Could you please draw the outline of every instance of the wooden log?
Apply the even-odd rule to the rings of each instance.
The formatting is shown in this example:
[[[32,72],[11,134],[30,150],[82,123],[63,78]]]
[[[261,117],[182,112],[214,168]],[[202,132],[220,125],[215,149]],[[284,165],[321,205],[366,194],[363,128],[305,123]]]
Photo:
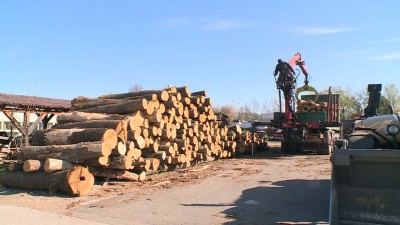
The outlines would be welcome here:
[[[32,135],[32,145],[36,146],[55,145],[62,145],[75,144],[83,142],[91,142],[100,141],[111,144],[113,148],[117,145],[118,141],[117,133],[114,129],[102,128],[76,128],[74,129],[56,129],[40,130],[36,130]]]
[[[140,97],[151,94],[155,94],[158,96],[156,97],[161,97],[161,99],[165,99],[169,96],[167,91],[163,90],[147,90],[143,91],[131,92],[126,93],[114,94],[103,95],[98,98],[101,99],[122,99],[136,97]]]
[[[205,102],[202,104],[206,106],[210,106],[214,103],[213,102],[212,98],[205,98]]]
[[[134,159],[132,160],[138,160],[142,155],[142,151],[140,149],[134,148],[132,149],[130,149],[127,153],[127,154],[125,155],[130,156]]]
[[[117,147],[113,150],[114,155],[125,155],[127,151],[127,146],[126,144],[122,142],[118,142],[118,143]]]
[[[190,97],[191,95],[191,94],[190,90],[188,86],[184,86],[180,87],[177,87],[177,92],[181,94],[182,97]]]
[[[177,93],[177,88],[173,86],[171,87],[165,88],[164,90],[171,94],[172,93]]]
[[[124,143],[128,142],[127,141],[128,124],[129,121],[127,120],[121,120],[115,129],[115,130],[117,134],[118,139]]]
[[[109,178],[121,180],[132,181],[144,181],[146,177],[145,173],[136,174],[125,170],[111,169],[95,167],[89,167],[89,171],[95,176]]]
[[[108,168],[117,169],[122,169],[127,170],[132,169],[132,165],[133,159],[131,156],[124,155],[120,155],[120,156],[111,157],[109,166],[107,166]]]
[[[120,120],[124,119],[125,116],[117,115],[113,114],[115,115],[96,113],[90,113],[74,111],[72,112],[61,113],[57,114],[57,121],[59,124],[72,123],[82,122],[96,120]]]
[[[145,120],[145,119],[141,111],[139,111],[130,116],[127,118],[128,122],[128,128],[131,130],[136,130],[140,129],[140,127],[144,126]]]
[[[15,163],[10,163],[8,166],[8,171],[22,171],[23,169],[23,164],[18,163],[14,162]]]
[[[82,196],[87,194],[93,188],[94,184],[94,176],[90,173],[88,169],[80,166],[76,166],[69,170],[65,170],[52,173],[42,172],[30,173],[26,173],[21,171],[11,172],[0,172],[0,184],[4,185],[8,187],[25,189],[36,190],[50,190],[51,193],[60,192],[74,196]]]
[[[74,165],[69,162],[64,160],[49,158],[47,158],[44,165],[44,171],[47,172],[54,172],[64,170],[68,170],[72,168],[73,166]]]
[[[193,92],[190,94],[193,96],[207,96],[207,92],[204,90],[205,91],[201,91]]]
[[[104,156],[110,156],[113,148],[112,148],[109,143],[93,142],[86,143],[82,143],[70,145],[60,145],[38,146],[24,146],[20,148],[20,153],[18,156],[20,160],[26,160],[30,159],[39,160],[44,160],[48,158],[52,158],[61,159],[71,162],[76,163],[81,163],[88,159],[95,159]]]
[[[103,156],[95,159],[88,159],[83,162],[82,165],[92,166],[96,166],[97,167],[102,166],[106,167],[110,165],[110,157],[106,156],[108,157]]]
[[[191,101],[190,97],[183,97],[180,102],[184,104],[183,105],[187,106],[190,105]]]
[[[161,165],[164,165],[162,164],[167,165],[172,164],[172,161],[173,157],[171,156],[166,156],[166,158],[165,159],[161,161]]]
[[[28,159],[30,160],[25,160],[23,164],[23,168],[24,172],[30,172],[43,171],[44,169],[44,161],[36,160]]]
[[[124,101],[121,103],[109,105],[103,105],[86,109],[79,110],[82,112],[100,113],[113,114],[121,114],[119,115],[133,114],[134,112],[147,109],[147,105],[148,103],[146,99],[140,99],[136,100],[128,100]]]
[[[162,119],[162,114],[160,110],[156,110],[153,112],[154,113],[146,117],[149,121],[151,123],[159,123]]]
[[[90,120],[88,121],[79,122],[65,123],[61,124],[57,124],[52,127],[52,129],[64,129],[83,128],[103,128],[116,129],[120,124],[121,120]]]
[[[151,164],[150,160],[144,159],[140,160],[142,161],[136,161],[132,163],[132,167],[133,166],[135,171],[145,171],[150,170]]]
[[[71,102],[71,109],[72,111],[76,111],[88,109],[96,107],[114,105],[123,103],[129,100],[139,100],[136,98],[129,98],[124,99],[92,99],[85,102],[77,102],[74,98]],[[147,98],[144,99],[148,100]],[[151,98],[150,101],[152,100]]]
[[[160,160],[156,158],[147,158],[144,160],[149,160],[150,162],[150,169],[148,170],[152,170],[157,171],[160,165]]]

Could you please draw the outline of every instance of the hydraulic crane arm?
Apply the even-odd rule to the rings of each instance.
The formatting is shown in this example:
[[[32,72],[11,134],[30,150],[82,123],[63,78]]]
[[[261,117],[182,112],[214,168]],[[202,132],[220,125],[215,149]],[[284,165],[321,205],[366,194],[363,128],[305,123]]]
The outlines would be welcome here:
[[[308,91],[313,92],[315,93],[316,97],[313,102],[317,101],[318,97],[318,93],[316,89],[314,87],[307,85],[309,84],[309,80],[308,79],[309,75],[306,67],[305,62],[302,58],[300,53],[296,53],[289,61],[289,64],[294,68],[295,66],[299,66],[300,70],[301,70],[305,77],[304,84],[305,82],[305,85],[301,87],[297,88],[296,92],[295,93],[296,100],[299,100],[298,96],[300,92]]]

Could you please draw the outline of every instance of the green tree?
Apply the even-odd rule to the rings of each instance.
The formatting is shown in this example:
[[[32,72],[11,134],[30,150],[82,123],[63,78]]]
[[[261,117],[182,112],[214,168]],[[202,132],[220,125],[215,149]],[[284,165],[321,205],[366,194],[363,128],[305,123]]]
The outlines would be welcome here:
[[[339,94],[339,99],[341,111],[341,120],[345,120],[352,119],[356,117],[359,117],[362,113],[363,101],[361,100],[365,97],[363,97],[363,92],[358,93],[354,93],[350,88],[344,89],[340,86],[333,86],[332,88],[331,86],[332,93],[336,93]],[[323,92],[327,93],[329,89],[325,89]]]

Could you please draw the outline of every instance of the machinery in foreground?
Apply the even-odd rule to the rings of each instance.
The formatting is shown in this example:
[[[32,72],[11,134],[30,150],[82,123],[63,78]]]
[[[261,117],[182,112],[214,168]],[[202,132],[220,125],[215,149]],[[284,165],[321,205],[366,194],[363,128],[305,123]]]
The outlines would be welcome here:
[[[280,107],[281,105],[281,97],[283,92],[284,106],[284,113],[281,106],[279,112],[274,112],[274,118],[271,122],[271,126],[279,129],[275,136],[280,136],[282,149],[284,153],[302,152],[311,152],[321,154],[331,154],[335,141],[340,138],[341,130],[341,126],[339,112],[339,94],[332,94],[330,90],[328,94],[320,94],[311,86],[309,86],[309,74],[300,53],[298,53],[288,62],[294,69],[297,65],[301,71],[297,74],[284,74],[283,79],[282,78],[276,82],[279,96]],[[305,77],[304,81],[305,85],[296,89],[297,79],[301,72]],[[314,94],[299,96],[300,92],[314,92]]]
[[[382,84],[371,84],[368,86],[369,98],[368,105],[364,112],[364,118],[354,121],[353,127],[353,131],[345,140],[337,141],[338,148],[334,150],[331,157],[332,165],[332,180],[330,210],[330,220],[331,224],[400,224],[400,141],[400,116],[392,111],[387,115],[378,115],[377,110],[380,106],[380,95]]]

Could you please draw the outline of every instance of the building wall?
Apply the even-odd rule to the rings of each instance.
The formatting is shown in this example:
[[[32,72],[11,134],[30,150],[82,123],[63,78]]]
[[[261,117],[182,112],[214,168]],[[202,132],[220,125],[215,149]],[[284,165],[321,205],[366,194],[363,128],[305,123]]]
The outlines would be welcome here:
[[[0,131],[5,131],[9,134],[11,134],[11,126],[12,124],[9,119],[5,116],[3,112],[0,112]],[[23,113],[14,113],[13,115],[20,124],[21,125],[23,125],[23,117],[24,119]],[[32,113],[29,118],[29,123],[31,124],[35,122],[37,118],[38,118],[36,114]],[[52,127],[52,126],[56,124],[56,115],[49,121],[47,129],[48,127],[48,129]],[[13,127],[12,130],[13,135],[17,135],[20,133],[16,127]],[[36,129],[43,129],[43,125],[41,121]]]

